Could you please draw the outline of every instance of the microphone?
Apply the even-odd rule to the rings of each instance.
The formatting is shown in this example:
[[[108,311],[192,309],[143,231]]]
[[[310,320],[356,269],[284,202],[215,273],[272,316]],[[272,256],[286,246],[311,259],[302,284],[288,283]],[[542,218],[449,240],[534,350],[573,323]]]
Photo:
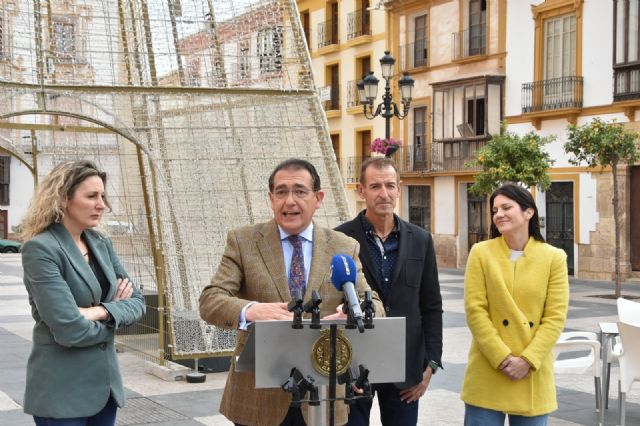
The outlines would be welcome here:
[[[333,255],[331,266],[331,279],[334,286],[337,290],[343,292],[344,300],[348,307],[349,314],[355,321],[359,331],[364,332],[363,316],[358,296],[355,289],[357,270],[355,262],[352,257],[344,254]]]

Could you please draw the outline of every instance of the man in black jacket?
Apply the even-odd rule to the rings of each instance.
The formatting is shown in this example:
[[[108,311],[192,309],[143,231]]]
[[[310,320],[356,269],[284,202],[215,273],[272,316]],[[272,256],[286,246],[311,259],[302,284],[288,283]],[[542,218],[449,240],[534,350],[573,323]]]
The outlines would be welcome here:
[[[406,382],[377,384],[373,386],[379,401],[382,425],[416,426],[418,414],[418,401],[425,394],[432,376],[441,366],[442,342],[442,304],[434,246],[431,235],[423,229],[401,219],[393,213],[400,194],[399,175],[393,160],[385,157],[375,157],[364,161],[361,167],[360,182],[357,187],[358,194],[366,203],[366,208],[354,219],[335,228],[360,242],[360,259],[367,282],[381,297],[388,317],[406,317]],[[369,425],[369,416],[372,404],[370,400],[360,399],[351,407],[348,425]]]

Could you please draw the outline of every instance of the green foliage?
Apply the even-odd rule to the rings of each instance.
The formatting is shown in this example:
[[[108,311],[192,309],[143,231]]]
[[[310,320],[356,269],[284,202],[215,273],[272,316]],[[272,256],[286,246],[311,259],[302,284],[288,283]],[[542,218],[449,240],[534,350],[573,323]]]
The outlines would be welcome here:
[[[507,131],[503,123],[500,135],[494,135],[487,145],[476,152],[476,159],[466,164],[469,168],[479,166],[483,169],[476,177],[475,182],[469,189],[476,194],[489,194],[503,183],[508,182],[522,183],[528,187],[537,185],[544,190],[552,184],[547,171],[553,162],[549,154],[542,149],[544,145],[554,140],[555,136],[541,137],[533,132],[521,136]]]
[[[620,245],[622,222],[621,220],[617,168],[620,163],[632,164],[639,159],[640,153],[634,142],[640,135],[615,122],[608,123],[599,118],[595,118],[589,123],[582,126],[571,125],[567,128],[569,132],[568,141],[564,146],[565,151],[573,156],[569,161],[576,165],[586,162],[589,167],[601,166],[602,167],[611,166],[613,185],[613,193],[612,202],[614,211],[615,235],[615,270],[614,274],[615,282],[615,297],[620,297],[622,276],[621,271],[621,260]]]
[[[595,118],[589,123],[582,126],[571,125],[567,128],[569,132],[568,141],[564,146],[566,152],[574,156],[569,160],[571,164],[578,165],[585,161],[591,167],[600,166],[604,167],[615,165],[621,162],[631,164],[639,159],[640,153],[634,142],[639,136],[636,132],[630,131],[623,126],[614,122],[608,123],[599,118]]]

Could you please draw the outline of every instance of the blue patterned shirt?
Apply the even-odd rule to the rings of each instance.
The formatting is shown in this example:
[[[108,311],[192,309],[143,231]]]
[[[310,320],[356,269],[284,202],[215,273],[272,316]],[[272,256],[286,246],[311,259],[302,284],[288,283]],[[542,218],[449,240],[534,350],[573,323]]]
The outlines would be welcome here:
[[[376,234],[374,229],[370,222],[365,217],[366,209],[359,214],[361,223],[365,233],[368,249],[372,258],[373,264],[377,266],[374,271],[375,279],[381,284],[381,297],[385,298],[391,292],[393,275],[399,251],[399,229],[400,223],[394,214],[394,220],[395,224],[394,229],[387,237],[384,241]]]

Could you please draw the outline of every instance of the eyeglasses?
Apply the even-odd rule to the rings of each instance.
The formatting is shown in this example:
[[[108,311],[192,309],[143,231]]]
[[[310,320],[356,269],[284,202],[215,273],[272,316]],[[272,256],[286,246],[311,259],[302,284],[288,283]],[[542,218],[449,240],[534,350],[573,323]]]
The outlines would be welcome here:
[[[309,196],[312,191],[306,188],[298,188],[291,190],[286,188],[281,188],[276,190],[272,192],[276,199],[283,200],[288,198],[291,193],[293,194],[294,198],[303,199]]]

